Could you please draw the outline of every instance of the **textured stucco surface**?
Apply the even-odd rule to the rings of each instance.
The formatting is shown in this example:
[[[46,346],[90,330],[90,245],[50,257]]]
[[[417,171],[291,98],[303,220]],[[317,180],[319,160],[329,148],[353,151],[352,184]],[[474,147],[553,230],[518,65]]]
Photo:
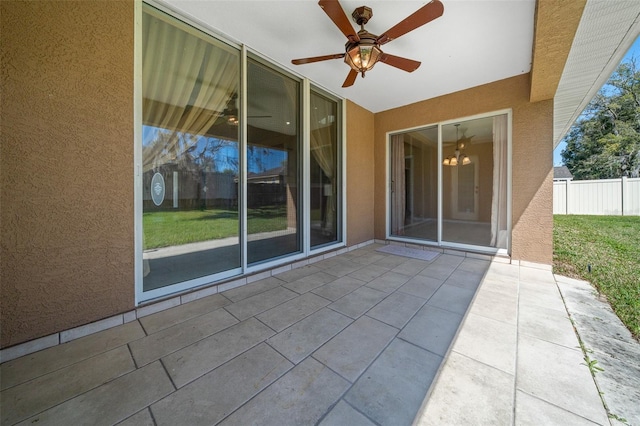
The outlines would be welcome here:
[[[385,195],[387,158],[385,149],[387,132],[427,125],[449,120],[511,108],[513,112],[512,157],[513,164],[512,213],[513,226],[511,255],[513,259],[550,264],[552,260],[552,158],[553,104],[552,100],[534,103],[529,102],[530,88],[530,77],[528,73],[519,76],[375,114],[375,238],[385,239]]]
[[[536,19],[531,76],[531,87],[530,100],[534,102],[552,99],[555,95],[568,56],[587,0],[558,1],[554,0],[537,0],[536,5]]]
[[[82,1],[1,1],[2,58],[1,223],[1,346],[5,347],[122,312],[134,306],[133,143],[133,61],[134,1],[101,1]]]
[[[374,235],[374,151],[373,145],[374,139],[374,114],[348,100],[347,105],[347,245],[350,246],[373,239]]]

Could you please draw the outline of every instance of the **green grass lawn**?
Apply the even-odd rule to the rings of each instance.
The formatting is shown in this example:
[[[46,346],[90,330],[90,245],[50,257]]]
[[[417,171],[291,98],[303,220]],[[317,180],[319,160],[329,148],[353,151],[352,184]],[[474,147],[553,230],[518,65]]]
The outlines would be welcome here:
[[[554,219],[554,273],[590,281],[608,300],[615,312],[636,338],[640,338],[640,217],[622,216],[598,216],[556,215]]]
[[[143,214],[144,249],[150,249],[224,238],[238,235],[239,229],[239,217],[237,211],[217,209],[208,209],[206,210],[149,212]],[[248,210],[247,230],[249,234],[287,229],[286,209],[282,207],[267,207],[258,209],[252,209]]]

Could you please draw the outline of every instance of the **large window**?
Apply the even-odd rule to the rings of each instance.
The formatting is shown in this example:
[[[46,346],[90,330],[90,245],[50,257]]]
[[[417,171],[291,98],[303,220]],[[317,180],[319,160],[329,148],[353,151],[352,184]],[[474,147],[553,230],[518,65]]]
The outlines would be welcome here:
[[[507,202],[508,138],[508,114],[499,115],[467,120],[395,134],[390,137],[390,175],[390,232],[392,236],[447,244],[508,249],[508,206]],[[443,155],[437,156],[439,145]],[[438,189],[442,194],[438,198]]]
[[[255,60],[248,60],[248,80],[247,95],[248,101],[247,124],[247,218],[248,262],[251,264],[301,251],[300,214],[301,210],[300,159],[299,115],[300,111],[300,83],[275,71]]]
[[[176,20],[149,7],[143,15],[142,106],[143,238],[143,290],[147,291],[241,267],[238,199],[239,163],[239,139],[236,102],[240,87],[240,56],[238,51]]]
[[[338,102],[315,91],[311,91],[310,156],[310,222],[311,226],[310,239],[311,247],[316,248],[328,244],[339,241],[340,237],[339,221],[341,192],[341,188],[339,164],[339,137],[338,132],[339,116]]]
[[[302,80],[286,73],[251,52],[243,54],[241,47],[226,43],[151,6],[144,4],[142,16],[141,71],[141,138],[136,153],[140,179],[137,189],[138,300],[145,300],[284,263],[319,249],[329,249],[342,241],[340,143],[339,102],[325,93],[309,89],[304,93]],[[304,102],[313,110],[305,123],[302,118]]]

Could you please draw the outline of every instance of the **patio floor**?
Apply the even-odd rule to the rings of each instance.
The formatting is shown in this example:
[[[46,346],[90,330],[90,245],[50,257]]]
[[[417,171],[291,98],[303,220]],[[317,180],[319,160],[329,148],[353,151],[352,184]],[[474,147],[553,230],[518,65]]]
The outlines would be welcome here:
[[[123,325],[6,362],[0,366],[1,424],[49,424],[198,425],[202,424],[331,425],[488,424],[610,424],[582,353],[551,271],[444,252],[431,262],[378,252],[379,244],[371,245],[143,317]]]

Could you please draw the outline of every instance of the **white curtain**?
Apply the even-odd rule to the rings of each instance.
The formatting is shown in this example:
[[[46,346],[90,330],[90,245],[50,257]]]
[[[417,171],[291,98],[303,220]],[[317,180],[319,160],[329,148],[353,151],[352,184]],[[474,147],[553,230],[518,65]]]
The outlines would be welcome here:
[[[507,228],[507,158],[508,138],[507,115],[501,115],[493,118],[493,183],[491,213],[491,246],[501,248],[507,248],[508,231]]]
[[[392,226],[391,233],[394,235],[401,235],[404,233],[405,211],[406,206],[405,193],[405,160],[404,139],[404,135],[391,135],[392,157],[392,203],[391,208]]]
[[[188,32],[171,24],[156,16],[147,13],[143,14],[143,123],[172,131],[169,135],[143,146],[143,162],[144,172],[167,162],[172,162],[198,142],[197,135],[204,135],[220,116],[228,101],[236,93],[239,74],[239,61],[237,53],[219,47],[193,33]]]
[[[312,126],[317,127],[311,130],[310,147],[311,153],[323,172],[330,182],[330,187],[323,190],[323,195],[327,197],[327,201],[324,214],[326,221],[323,225],[323,230],[329,232],[333,232],[336,207],[337,184],[336,179],[336,162],[334,158],[334,146],[337,145],[336,134],[334,103],[322,100],[322,99],[314,95],[315,101],[311,110],[311,120]],[[334,121],[328,122],[330,117],[334,117]]]

